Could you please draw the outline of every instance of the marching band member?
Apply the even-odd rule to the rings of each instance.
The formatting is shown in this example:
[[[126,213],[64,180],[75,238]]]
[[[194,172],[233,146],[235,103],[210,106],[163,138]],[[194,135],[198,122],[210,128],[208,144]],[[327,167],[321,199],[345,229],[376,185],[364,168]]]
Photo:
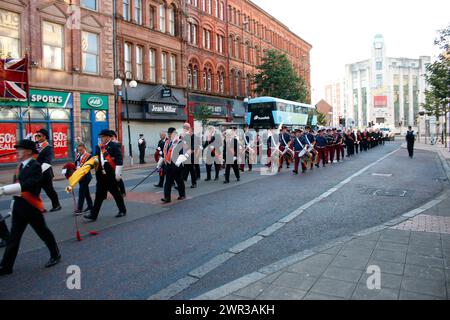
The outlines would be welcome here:
[[[305,134],[304,132],[305,139],[308,145],[308,152],[310,152],[311,158],[310,170],[313,170],[314,164],[316,162],[318,154],[316,148],[315,149],[316,140],[315,136],[312,132],[312,130],[310,126],[306,126],[305,129]]]
[[[18,157],[21,162],[14,177],[14,184],[4,186],[0,188],[0,196],[5,195],[14,195],[14,201],[12,211],[12,226],[10,234],[0,267],[0,276],[13,273],[13,268],[18,252],[21,239],[24,232],[29,223],[37,234],[44,242],[50,252],[51,259],[46,263],[45,267],[52,267],[60,262],[61,256],[54,235],[47,226],[44,217],[44,207],[42,199],[40,196],[41,189],[44,182],[41,164],[33,158],[33,154],[38,154],[35,142],[28,140],[22,140],[20,143],[14,146],[18,152]]]
[[[195,168],[195,163],[199,163],[199,159],[195,159],[195,154],[194,150],[199,147],[200,143],[197,137],[193,132],[191,127],[189,123],[184,123],[182,137],[183,141],[184,153],[189,153],[190,155],[186,162],[184,163],[183,176],[184,181],[186,182],[190,173],[191,177],[191,184],[192,182],[191,188],[197,188],[197,172]]]
[[[240,176],[237,156],[238,158],[238,141],[232,130],[226,130],[223,144],[224,146],[223,155],[225,166],[225,179],[224,184],[230,183],[230,173],[232,167],[236,177],[237,181],[240,181]]]
[[[186,198],[182,164],[187,161],[191,153],[183,154],[183,142],[180,138],[175,128],[168,128],[168,138],[163,149],[164,169],[166,176],[166,180],[164,186],[164,198],[160,199],[163,203],[171,203],[171,191],[175,181],[177,185],[179,194],[178,200],[183,200]]]
[[[246,163],[248,164],[249,172],[253,171],[252,170],[252,161],[251,159],[253,155],[252,145],[253,143],[253,137],[251,133],[249,131],[249,127],[245,125],[244,130],[244,135],[243,139],[244,145],[244,160],[240,166],[240,171],[244,172]]]
[[[326,150],[328,161],[327,163],[331,163],[332,165],[334,158],[334,139],[333,137],[330,129],[326,129],[325,140],[326,138],[327,144]]]
[[[344,138],[342,134],[342,130],[338,129],[340,130],[337,130],[336,139],[336,147],[337,161],[339,162],[343,162],[344,160],[345,153],[344,152]],[[341,159],[342,156],[342,161]]]
[[[79,182],[79,194],[78,201],[77,205],[78,207],[75,213],[79,213],[83,212],[84,199],[86,199],[87,204],[87,208],[84,212],[90,211],[93,207],[93,202],[90,194],[89,185],[92,179],[92,175],[89,171]],[[75,165],[76,169],[80,168],[88,161],[92,158],[91,154],[87,152],[85,144],[80,142],[77,147],[78,153],[77,157],[75,161]]]
[[[287,131],[287,127],[283,125],[281,129],[281,131],[279,139],[279,144],[278,148],[280,152],[280,156],[279,161],[280,161],[278,169],[278,172],[281,172],[282,166],[284,160],[286,163],[286,168],[290,169],[289,168],[289,157],[287,147],[288,149],[288,144],[291,140],[290,134]]]
[[[214,126],[208,127],[206,140],[203,145],[203,148],[206,153],[205,155],[206,157],[205,161],[206,165],[207,177],[204,181],[211,181],[211,174],[213,163],[215,170],[215,177],[214,181],[219,181],[219,173],[221,168],[220,151],[222,140],[220,134],[216,132]]]
[[[160,139],[154,156],[156,164],[157,163],[159,163],[160,159],[164,158],[163,157],[163,151],[167,138],[166,132],[162,131],[160,133]],[[159,174],[159,183],[154,185],[155,187],[159,188],[163,188],[164,186],[164,180],[165,176],[164,167],[161,163]]]
[[[295,133],[295,137],[290,143],[293,148],[294,154],[294,168],[293,172],[296,176],[298,174],[298,170],[300,161],[301,161],[302,169],[302,173],[305,173],[307,169],[306,164],[303,160],[303,156],[302,151],[305,150],[306,146],[306,142],[302,133],[302,130],[296,128]]]
[[[328,162],[326,149],[327,147],[327,141],[325,137],[325,130],[321,128],[318,132],[319,134],[316,138],[316,149],[318,153],[317,161],[316,163],[316,167],[320,167],[320,162],[322,159],[322,163],[323,167],[325,167],[327,162]]]
[[[119,188],[119,181],[122,180],[123,158],[121,146],[113,141],[114,132],[106,129],[100,132],[101,144],[97,146],[95,154],[99,160],[96,172],[96,177],[97,181],[94,205],[90,213],[83,218],[93,221],[97,220],[103,202],[107,196],[107,192],[111,193],[120,212],[115,216],[118,218],[126,216],[127,210],[125,206],[124,200]]]
[[[53,148],[48,141],[49,137],[49,133],[46,129],[42,128],[36,132],[35,136],[37,144],[37,149],[39,152],[38,156],[36,160],[42,165],[47,163],[50,167],[43,173],[42,182],[42,187],[52,203],[52,208],[49,212],[53,212],[61,210],[61,207],[58,196],[53,186],[53,181],[54,175],[53,171],[51,167],[54,156]]]
[[[124,198],[126,197],[126,191],[124,183],[122,177],[118,182],[119,189],[121,193]],[[111,130],[112,135],[113,133],[112,141],[118,144],[120,148],[121,151],[122,149],[122,145],[118,139],[117,133],[115,131]]]

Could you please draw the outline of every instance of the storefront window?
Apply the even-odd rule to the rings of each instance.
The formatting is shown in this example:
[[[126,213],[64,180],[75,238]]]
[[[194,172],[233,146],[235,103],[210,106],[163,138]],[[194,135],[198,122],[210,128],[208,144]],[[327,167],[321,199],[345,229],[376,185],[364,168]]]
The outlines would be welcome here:
[[[81,138],[91,152],[93,151],[92,140],[91,128],[91,124],[89,123],[82,123],[81,126]]]
[[[19,118],[19,109],[17,108],[1,108],[0,106],[0,119],[3,120],[18,120]]]
[[[86,121],[90,122],[90,110],[82,110],[81,113],[81,121]]]
[[[53,120],[61,121],[66,120],[70,120],[70,111],[68,110],[54,109],[56,110],[50,110],[50,119]]]
[[[46,120],[47,113],[46,109],[44,109],[30,108],[30,111],[26,110],[25,111],[23,114],[23,118],[26,122],[27,121],[29,116],[30,116],[31,120]]]
[[[106,122],[107,118],[107,116],[106,111],[96,111],[95,114],[95,121],[98,122]]]
[[[20,15],[9,11],[1,10],[0,8],[0,58],[12,57],[13,58],[20,58],[20,38],[19,34],[20,26]]]

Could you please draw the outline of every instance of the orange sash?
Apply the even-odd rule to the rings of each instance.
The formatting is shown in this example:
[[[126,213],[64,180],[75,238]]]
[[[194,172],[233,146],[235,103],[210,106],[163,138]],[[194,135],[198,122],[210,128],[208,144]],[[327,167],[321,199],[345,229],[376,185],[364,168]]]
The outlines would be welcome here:
[[[116,165],[113,159],[110,154],[106,151],[106,146],[104,145],[100,145],[101,151],[105,159],[110,165],[112,168],[114,172],[116,168]]]
[[[32,206],[37,209],[42,213],[44,213],[45,210],[43,201],[41,197],[38,197],[33,194],[32,193],[27,191],[23,191],[20,196]]]

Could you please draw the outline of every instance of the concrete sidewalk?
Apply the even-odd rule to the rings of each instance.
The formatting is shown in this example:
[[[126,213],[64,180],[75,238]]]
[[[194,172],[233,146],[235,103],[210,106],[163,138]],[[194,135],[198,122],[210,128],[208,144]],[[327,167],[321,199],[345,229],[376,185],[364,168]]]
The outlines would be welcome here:
[[[441,300],[450,299],[450,189],[447,189],[433,200],[380,226],[363,231],[356,235],[337,239],[330,243],[296,254],[195,298],[199,300],[325,300],[423,300],[428,299]],[[444,147],[421,144],[416,144],[414,148],[438,153],[450,181],[450,153]],[[373,281],[367,281],[373,279],[374,269],[379,269],[380,289],[369,289]]]

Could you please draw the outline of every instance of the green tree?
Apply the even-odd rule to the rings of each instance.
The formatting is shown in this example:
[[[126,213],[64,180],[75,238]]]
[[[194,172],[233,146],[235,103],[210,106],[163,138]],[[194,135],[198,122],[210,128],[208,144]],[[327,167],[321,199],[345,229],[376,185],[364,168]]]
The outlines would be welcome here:
[[[255,82],[256,86],[255,93],[261,96],[270,96],[287,100],[310,103],[307,99],[308,95],[308,91],[306,86],[304,80],[297,75],[291,63],[286,55],[276,50],[268,50],[262,60],[262,64],[256,68],[260,71],[255,77]]]
[[[318,112],[317,115],[317,122],[319,126],[326,126],[327,124],[327,120],[325,114]]]
[[[444,116],[445,121],[444,128],[444,143],[447,148],[447,126],[448,114],[450,111],[450,25],[447,28],[439,31],[439,36],[435,40],[435,44],[441,51],[441,53],[436,61],[426,66],[427,71],[425,75],[425,78],[429,88],[425,93],[426,100],[423,106],[428,113],[436,116],[437,117]]]
[[[196,107],[195,112],[195,119],[199,121],[201,121],[203,127],[207,126],[209,121],[208,119],[211,117],[212,113],[212,111],[210,107],[203,105],[199,107]]]

